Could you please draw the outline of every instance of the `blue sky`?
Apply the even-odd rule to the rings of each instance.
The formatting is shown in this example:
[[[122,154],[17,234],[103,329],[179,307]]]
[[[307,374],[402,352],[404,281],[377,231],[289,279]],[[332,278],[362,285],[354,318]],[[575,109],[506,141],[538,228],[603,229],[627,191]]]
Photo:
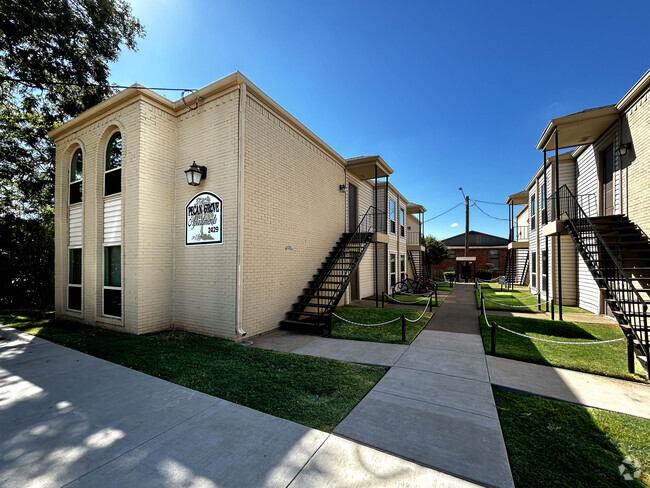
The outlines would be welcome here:
[[[543,158],[534,147],[549,119],[588,108],[614,103],[650,68],[650,2],[620,0],[615,3],[593,0],[531,2],[505,0],[426,2],[255,1],[131,0],[133,11],[148,30],[136,53],[125,51],[112,68],[111,81],[117,84],[200,88],[238,69],[345,158],[379,153],[396,172],[389,180],[410,200],[425,205],[429,219],[462,202],[461,185],[472,200],[503,202],[508,195],[522,190]],[[441,238],[464,232],[464,206],[426,223],[426,233]],[[474,207],[470,210],[471,229],[506,236],[508,223],[487,217]],[[478,203],[481,208],[495,217],[507,218],[507,206]]]

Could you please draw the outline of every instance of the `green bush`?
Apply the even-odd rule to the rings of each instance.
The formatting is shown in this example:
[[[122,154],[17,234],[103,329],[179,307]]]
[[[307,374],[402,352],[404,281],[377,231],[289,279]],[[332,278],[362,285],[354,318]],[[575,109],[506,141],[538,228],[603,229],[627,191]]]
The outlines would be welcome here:
[[[476,271],[476,276],[478,279],[485,280],[491,280],[492,278],[492,273],[490,270],[484,269],[486,270],[480,269]]]
[[[456,275],[455,271],[451,271],[447,272],[444,272],[444,279],[447,281],[455,281],[455,275]]]

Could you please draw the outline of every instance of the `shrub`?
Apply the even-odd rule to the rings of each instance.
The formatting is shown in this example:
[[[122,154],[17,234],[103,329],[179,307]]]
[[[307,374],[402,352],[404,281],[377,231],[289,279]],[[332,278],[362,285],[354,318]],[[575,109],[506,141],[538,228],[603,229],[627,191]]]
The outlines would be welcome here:
[[[447,281],[455,281],[455,273],[454,271],[450,271],[448,272],[444,272],[444,279]]]
[[[478,279],[485,280],[491,280],[492,278],[492,273],[490,270],[484,269],[486,270],[480,269],[476,271],[476,276]]]

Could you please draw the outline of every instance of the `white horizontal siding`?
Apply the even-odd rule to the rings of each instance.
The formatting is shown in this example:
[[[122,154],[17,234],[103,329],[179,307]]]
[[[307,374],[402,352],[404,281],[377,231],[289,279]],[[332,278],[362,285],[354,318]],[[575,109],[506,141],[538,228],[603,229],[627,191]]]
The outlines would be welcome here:
[[[596,152],[595,147],[591,146],[578,157],[577,162],[576,193],[581,196],[586,195],[594,195],[591,206],[584,209],[590,217],[598,215],[598,173],[596,161]],[[578,306],[594,313],[599,313],[600,303],[600,291],[590,272],[581,256],[578,256],[577,261],[578,287]]]
[[[122,214],[121,197],[105,200],[104,205],[104,233],[103,242],[106,244],[120,244],[122,239],[121,223],[122,221]]]
[[[82,229],[83,215],[82,206],[81,205],[69,208],[69,246],[74,247],[82,247]]]

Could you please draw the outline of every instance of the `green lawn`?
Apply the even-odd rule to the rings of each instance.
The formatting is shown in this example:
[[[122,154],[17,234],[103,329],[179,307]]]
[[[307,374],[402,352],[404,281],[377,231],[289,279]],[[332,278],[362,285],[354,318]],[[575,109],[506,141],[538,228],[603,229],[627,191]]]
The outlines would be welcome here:
[[[425,327],[432,315],[432,312],[426,312],[420,320],[414,323],[406,322],[406,342],[402,342],[402,333],[401,320],[385,325],[374,327],[366,327],[349,324],[336,318],[333,319],[331,338],[346,339],[389,343],[410,344],[421,330]],[[399,317],[403,314],[408,318],[413,320],[419,317],[424,308],[416,310],[411,310],[387,308],[369,308],[353,306],[344,306],[336,309],[336,314],[349,320],[360,323],[367,324],[382,323]]]
[[[164,379],[171,382],[330,433],[381,378],[387,372],[386,368],[364,366],[321,358],[297,355],[240,346],[232,342],[181,331],[171,331],[138,336],[52,319],[50,314],[33,313],[0,314],[0,323],[100,358]]]
[[[642,368],[637,364],[637,374],[633,375],[627,372],[627,355],[626,341],[594,345],[571,345],[547,343],[520,337],[502,330],[497,330],[496,351],[497,356],[534,363],[559,367],[625,379],[643,381]],[[489,320],[509,329],[535,337],[564,341],[586,341],[614,339],[624,337],[619,325],[587,324],[532,318],[497,316],[488,316]],[[486,352],[490,350],[491,333],[482,316],[480,320],[482,336]]]
[[[521,312],[538,312],[537,301],[537,297],[526,298],[521,297],[530,297],[532,292],[527,288],[521,287],[517,287],[513,290],[509,290],[505,288],[501,292],[501,286],[497,284],[482,284],[481,288],[484,296],[494,301],[500,302],[506,305],[495,304],[488,300],[485,300],[485,306],[486,310],[503,310]],[[590,313],[578,307],[566,306],[562,307],[563,312],[574,313]],[[479,293],[476,289],[477,306],[480,307]],[[542,311],[546,311],[546,305],[542,302]],[[559,306],[555,304],[554,311],[559,312]],[[543,293],[541,301],[545,300]],[[521,305],[527,305],[527,307],[521,307]],[[517,308],[510,306],[507,305],[514,305]],[[551,307],[549,303],[549,312]]]
[[[518,488],[543,488],[552,487],[581,488],[636,488],[650,485],[650,420],[534,396],[517,394],[494,388],[495,398],[515,483]],[[620,475],[619,466],[627,456],[641,463],[641,477],[637,480],[627,481]]]

